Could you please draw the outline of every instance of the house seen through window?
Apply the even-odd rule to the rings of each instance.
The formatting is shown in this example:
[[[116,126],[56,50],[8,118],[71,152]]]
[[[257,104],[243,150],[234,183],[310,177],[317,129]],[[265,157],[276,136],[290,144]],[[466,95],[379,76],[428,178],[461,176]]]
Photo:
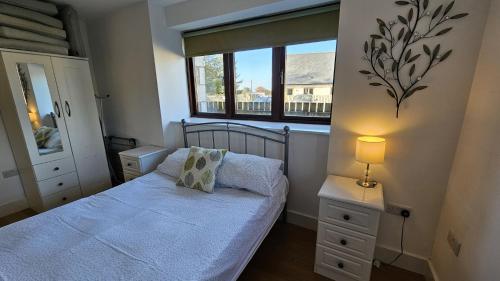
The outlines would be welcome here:
[[[190,103],[192,116],[215,118],[258,120],[312,123],[329,123],[331,117],[332,99],[334,83],[334,72],[338,25],[333,23],[338,22],[338,4],[321,5],[278,15],[272,15],[230,24],[190,31],[183,33],[189,84]]]
[[[330,120],[333,87],[336,41],[330,40],[273,48],[267,48],[230,53],[193,57],[192,61],[194,73],[194,90],[196,105],[196,112],[203,114],[222,114],[227,117],[228,106],[234,106],[233,118],[254,116],[260,117],[271,116],[273,111],[273,98],[281,102],[279,116],[290,117],[297,117],[306,122],[310,118]],[[284,56],[283,63],[278,63],[272,58],[280,55]],[[226,99],[229,93],[232,105],[227,105]]]

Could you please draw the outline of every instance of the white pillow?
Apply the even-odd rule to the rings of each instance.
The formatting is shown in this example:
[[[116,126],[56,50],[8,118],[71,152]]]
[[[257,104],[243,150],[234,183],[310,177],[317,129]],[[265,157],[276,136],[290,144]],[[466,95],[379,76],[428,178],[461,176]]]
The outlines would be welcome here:
[[[216,181],[220,186],[229,187],[240,189],[245,189],[267,196],[271,196],[274,188],[283,174],[284,173],[280,169],[283,163],[281,160],[266,158],[254,155],[244,154],[238,154],[230,152],[227,152],[218,171]]]
[[[167,156],[163,162],[157,166],[157,170],[161,172],[177,179],[180,177],[184,163],[185,163],[188,157],[190,149],[188,148],[179,148],[173,153]]]

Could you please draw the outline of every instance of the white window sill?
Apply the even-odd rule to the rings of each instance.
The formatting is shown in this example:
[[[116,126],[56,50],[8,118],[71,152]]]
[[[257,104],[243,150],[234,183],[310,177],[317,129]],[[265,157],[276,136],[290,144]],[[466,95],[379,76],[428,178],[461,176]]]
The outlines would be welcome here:
[[[305,133],[324,135],[330,135],[330,125],[312,124],[292,123],[278,122],[256,121],[247,120],[225,119],[221,119],[203,118],[193,117],[191,118],[187,118],[185,119],[187,123],[196,124],[210,122],[231,122],[254,126],[266,129],[277,130],[282,130],[286,126],[290,127],[290,132]]]

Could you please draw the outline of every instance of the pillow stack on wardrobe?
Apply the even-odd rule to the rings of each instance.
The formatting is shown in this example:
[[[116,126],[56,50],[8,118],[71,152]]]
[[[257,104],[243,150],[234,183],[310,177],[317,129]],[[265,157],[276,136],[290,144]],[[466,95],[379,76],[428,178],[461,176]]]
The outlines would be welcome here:
[[[67,55],[69,54],[70,45],[67,40],[67,34],[63,27],[63,23],[60,19],[56,18],[59,12],[55,4],[34,0],[0,0],[0,48],[16,49],[30,51]]]

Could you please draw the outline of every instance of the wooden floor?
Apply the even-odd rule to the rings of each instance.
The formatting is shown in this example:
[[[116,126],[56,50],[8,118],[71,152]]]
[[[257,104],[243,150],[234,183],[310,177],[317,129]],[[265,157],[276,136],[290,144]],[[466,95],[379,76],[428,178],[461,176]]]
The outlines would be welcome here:
[[[280,223],[278,222],[272,230],[238,280],[241,281],[326,281],[330,280],[313,272],[315,248],[316,232],[289,224]],[[423,281],[426,279],[421,275],[390,266],[383,265],[380,269],[373,267],[371,281]],[[20,212],[6,217],[0,218],[0,227],[13,223],[36,214],[33,210],[25,210]]]
[[[239,279],[241,281],[262,281],[266,280],[281,281],[326,281],[331,280],[313,272],[316,237],[316,232],[289,224],[277,223],[257,252]],[[395,267],[383,265],[380,269],[373,267],[371,281],[423,281],[426,279],[421,275],[404,270]]]
[[[15,213],[5,217],[1,217],[0,220],[0,227],[6,226],[7,225],[21,220],[32,216],[36,214],[36,212],[30,209],[26,209],[17,213]]]

